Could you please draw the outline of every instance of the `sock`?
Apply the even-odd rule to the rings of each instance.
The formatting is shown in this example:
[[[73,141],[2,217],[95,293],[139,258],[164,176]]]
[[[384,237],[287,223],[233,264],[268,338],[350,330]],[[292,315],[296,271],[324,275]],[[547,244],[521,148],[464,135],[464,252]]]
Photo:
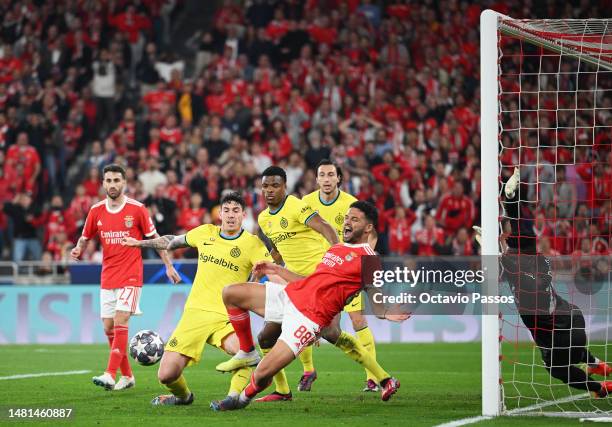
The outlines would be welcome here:
[[[376,360],[376,354],[375,343],[374,338],[369,327],[366,326],[365,328],[359,330],[355,333],[358,340],[370,355]],[[375,380],[375,378],[371,371],[365,369],[368,380]]]
[[[244,390],[241,394],[241,398],[243,395],[250,400],[251,399],[260,392],[266,388],[271,384],[269,383],[267,384],[262,387],[257,386],[255,382],[254,376],[254,372],[250,375],[250,380],[248,384]]]
[[[120,364],[120,370],[122,375],[128,377],[132,377],[133,375],[129,361],[128,357],[127,352],[126,352]],[[105,332],[106,335],[110,346],[112,350],[112,348],[114,337],[114,332],[112,331],[110,332]]]
[[[273,377],[275,385],[275,392],[282,394],[289,394],[290,390],[287,379],[284,369],[281,370]],[[265,349],[261,348],[261,350],[264,356],[272,349]]]
[[[306,372],[311,372],[315,370],[313,360],[313,346],[309,346],[305,348],[304,348],[302,352],[299,354],[299,358],[303,366],[303,371]]]
[[[240,393],[247,385],[249,383],[252,370],[251,368],[242,368],[233,372],[228,393],[228,396],[238,396]]]
[[[114,328],[114,337],[106,371],[115,378],[116,372],[123,359],[126,355],[126,351],[128,338],[128,325],[116,325]]]
[[[339,348],[352,359],[371,372],[376,382],[380,383],[383,379],[391,377],[390,376],[354,337],[344,331],[342,331],[338,340],[334,345]]]
[[[239,340],[240,350],[248,353],[254,350],[254,346],[251,328],[250,317],[248,311],[238,308],[227,308],[229,319],[236,333]]]
[[[166,388],[175,396],[181,399],[187,399],[191,392],[190,391],[187,385],[187,383],[182,373],[179,378],[173,382],[168,384],[161,384]]]

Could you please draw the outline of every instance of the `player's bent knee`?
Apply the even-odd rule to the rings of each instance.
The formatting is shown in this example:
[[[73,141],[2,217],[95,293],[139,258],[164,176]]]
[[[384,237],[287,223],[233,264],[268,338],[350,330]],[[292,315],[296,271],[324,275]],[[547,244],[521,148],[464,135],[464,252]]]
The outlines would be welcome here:
[[[267,324],[260,332],[257,337],[259,345],[262,349],[269,349],[273,347],[276,343],[281,332],[280,324],[278,327]]]
[[[127,325],[131,316],[131,312],[121,311],[116,311],[113,320],[114,325]]]
[[[223,350],[227,353],[231,355],[233,355],[237,353],[239,349],[239,341],[237,336],[236,333],[231,333],[224,338],[223,338],[221,346]]]

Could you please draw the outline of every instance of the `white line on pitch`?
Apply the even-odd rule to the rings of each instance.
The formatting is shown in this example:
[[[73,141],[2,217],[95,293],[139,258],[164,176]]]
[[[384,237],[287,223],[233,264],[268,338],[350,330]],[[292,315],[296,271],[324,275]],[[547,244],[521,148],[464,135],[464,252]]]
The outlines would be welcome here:
[[[20,379],[40,377],[54,376],[77,375],[82,374],[86,374],[92,372],[89,370],[79,370],[77,371],[51,372],[47,372],[32,374],[23,374],[15,375],[0,377],[0,380],[7,380]]]
[[[489,416],[477,416],[475,417],[465,418],[445,423],[438,425],[434,427],[457,427],[471,424],[491,419],[493,418]]]
[[[591,395],[588,393],[585,393],[566,397],[558,400],[540,403],[529,406],[522,408],[516,408],[507,412],[505,415],[517,415],[534,410],[541,409],[550,406],[571,402],[575,400],[585,399]]]

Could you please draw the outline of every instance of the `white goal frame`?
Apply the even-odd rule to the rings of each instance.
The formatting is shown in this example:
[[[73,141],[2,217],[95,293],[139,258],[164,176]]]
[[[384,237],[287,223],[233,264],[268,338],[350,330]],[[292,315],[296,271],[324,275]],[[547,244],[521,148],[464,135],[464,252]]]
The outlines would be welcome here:
[[[499,197],[500,193],[499,178],[499,148],[501,107],[498,98],[500,90],[498,75],[500,69],[498,40],[501,34],[520,38],[530,43],[561,54],[575,57],[600,69],[612,71],[612,54],[605,57],[585,54],[580,46],[563,44],[551,39],[538,37],[536,28],[520,25],[520,20],[515,20],[517,25],[501,22],[514,19],[491,10],[484,10],[480,17],[480,49],[481,131],[481,181],[482,185],[481,210],[487,215],[481,215],[482,241],[481,245],[484,265],[484,257],[495,259],[499,253]],[[504,405],[503,388],[501,384],[501,341],[500,316],[496,313],[483,311],[482,320],[481,374],[482,382],[482,415],[487,417],[528,414],[529,410],[550,406],[546,403],[507,411]],[[498,274],[499,270],[497,262],[487,264],[486,281],[488,294],[498,294],[499,290]],[[570,412],[556,415],[574,417],[589,416],[589,413]],[[546,20],[546,22],[561,25],[571,25],[573,20]],[[554,413],[542,414],[555,416]]]
[[[488,212],[488,215],[481,215],[482,238],[481,245],[483,257],[496,257],[499,252],[499,226],[498,217],[499,207],[498,200],[499,188],[498,141],[499,137],[498,70],[498,20],[502,15],[490,10],[485,10],[480,18],[481,102],[481,176],[482,183],[481,212]],[[481,376],[482,380],[482,416],[497,416],[501,414],[503,402],[500,384],[500,344],[499,339],[500,327],[498,314],[482,314]],[[487,284],[491,287],[498,282],[498,269],[496,264],[487,268]]]

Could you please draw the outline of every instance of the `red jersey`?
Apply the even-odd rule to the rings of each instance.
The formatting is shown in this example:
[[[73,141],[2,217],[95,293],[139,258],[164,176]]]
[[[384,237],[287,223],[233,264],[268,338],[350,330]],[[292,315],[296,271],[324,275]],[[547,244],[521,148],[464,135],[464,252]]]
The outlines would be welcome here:
[[[18,163],[23,165],[23,174],[28,180],[32,175],[41,162],[38,153],[34,147],[30,145],[21,146],[14,144],[8,148],[6,155],[5,170],[5,174],[10,169],[14,169]]]
[[[109,208],[106,200],[101,201],[92,206],[86,220],[82,235],[87,239],[92,239],[97,233],[102,247],[103,256],[101,280],[102,289],[113,289],[128,286],[142,286],[143,280],[143,268],[141,251],[139,248],[123,246],[119,243],[123,237],[131,237],[140,240],[145,236],[150,237],[156,234],[156,229],[145,206],[140,202],[126,197],[124,204],[113,212]]]
[[[314,273],[303,279],[289,283],[285,288],[288,297],[299,311],[308,318],[322,327],[329,325],[336,314],[340,312],[352,296],[358,293],[362,289],[361,278],[362,269],[361,256],[376,254],[367,243],[354,245],[345,243],[334,245],[326,252]]]

